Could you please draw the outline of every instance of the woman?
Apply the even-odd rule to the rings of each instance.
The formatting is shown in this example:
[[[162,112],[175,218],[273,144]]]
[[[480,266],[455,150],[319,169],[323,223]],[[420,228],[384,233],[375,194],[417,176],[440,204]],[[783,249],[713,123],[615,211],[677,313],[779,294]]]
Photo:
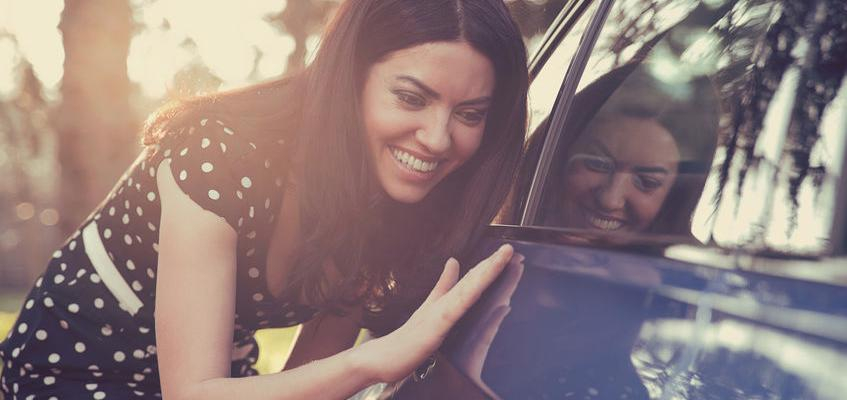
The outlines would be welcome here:
[[[527,78],[525,48],[502,0],[350,0],[341,5],[312,64],[302,74],[240,91],[188,101],[162,111],[151,118],[145,132],[146,149],[97,210],[55,255],[25,302],[18,322],[0,349],[4,363],[3,390],[13,398],[157,398],[180,399],[345,398],[373,382],[400,380],[434,352],[452,325],[513,257],[511,247],[504,246],[457,282],[459,263],[450,256],[465,260],[482,227],[492,218],[511,183],[525,129]],[[259,352],[252,334],[257,328],[294,325],[306,321],[283,372],[257,378],[251,366]],[[361,325],[384,336],[349,350]]]

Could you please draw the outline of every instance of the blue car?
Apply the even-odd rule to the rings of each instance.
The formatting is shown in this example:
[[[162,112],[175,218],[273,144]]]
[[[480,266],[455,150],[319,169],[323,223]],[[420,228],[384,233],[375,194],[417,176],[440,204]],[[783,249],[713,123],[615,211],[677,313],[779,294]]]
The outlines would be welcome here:
[[[845,152],[847,133],[847,4],[845,0],[589,0],[565,2],[531,59],[530,119],[524,161],[507,204],[478,247],[479,258],[503,242],[512,243],[526,261],[508,269],[451,333],[436,358],[405,382],[386,386],[381,398],[475,399],[847,399],[847,190]]]

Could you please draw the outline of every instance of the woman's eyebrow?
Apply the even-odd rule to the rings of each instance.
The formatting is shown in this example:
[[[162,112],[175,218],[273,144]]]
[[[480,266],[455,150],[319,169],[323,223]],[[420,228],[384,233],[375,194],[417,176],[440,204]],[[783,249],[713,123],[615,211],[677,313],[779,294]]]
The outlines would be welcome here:
[[[425,84],[419,80],[411,76],[405,75],[401,75],[396,77],[397,80],[407,82],[415,86],[422,91],[428,96],[437,100],[441,98],[441,95],[436,91]],[[486,104],[491,101],[491,96],[485,96],[478,98],[469,100],[459,103],[459,105],[473,105]]]
[[[663,167],[657,166],[636,166],[632,168],[635,172],[642,173],[655,173],[668,175],[670,172],[669,170]]]

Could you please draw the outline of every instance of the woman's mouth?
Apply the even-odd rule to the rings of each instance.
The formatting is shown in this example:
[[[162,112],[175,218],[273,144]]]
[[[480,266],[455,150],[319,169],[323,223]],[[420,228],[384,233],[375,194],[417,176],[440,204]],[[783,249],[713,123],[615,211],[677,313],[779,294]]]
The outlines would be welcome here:
[[[625,225],[623,220],[607,216],[588,210],[584,210],[585,218],[589,225],[597,229],[608,231],[613,231],[621,229]]]
[[[409,153],[394,147],[390,147],[390,152],[396,161],[407,169],[418,173],[429,174],[437,168],[440,163],[441,162],[436,160],[432,161],[425,161]]]

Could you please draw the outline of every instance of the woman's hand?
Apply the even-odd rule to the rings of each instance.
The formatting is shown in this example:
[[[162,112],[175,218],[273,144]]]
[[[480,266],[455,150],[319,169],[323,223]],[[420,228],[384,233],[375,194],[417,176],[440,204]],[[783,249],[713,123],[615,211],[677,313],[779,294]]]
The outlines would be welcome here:
[[[438,348],[451,328],[476,301],[484,291],[497,277],[512,258],[514,251],[509,244],[502,246],[490,256],[471,269],[462,279],[458,281],[459,267],[458,261],[452,258],[446,262],[443,273],[428,297],[404,325],[388,335],[365,343],[359,346],[358,359],[362,368],[379,382],[395,382],[405,377]]]

